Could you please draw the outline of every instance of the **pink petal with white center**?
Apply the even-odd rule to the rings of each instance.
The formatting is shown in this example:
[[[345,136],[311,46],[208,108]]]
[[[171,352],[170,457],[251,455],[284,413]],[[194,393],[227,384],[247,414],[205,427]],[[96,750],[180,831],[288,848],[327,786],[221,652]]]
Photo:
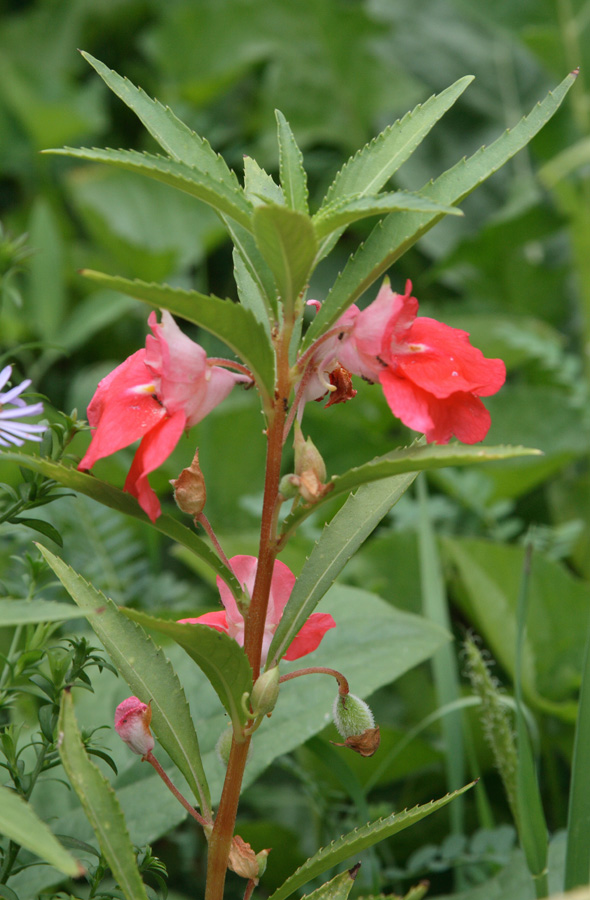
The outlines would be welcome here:
[[[318,647],[327,631],[337,626],[332,616],[328,614],[314,613],[308,619],[291,643],[287,651],[283,657],[288,660],[295,660],[314,651]]]
[[[183,411],[179,410],[171,416],[166,416],[158,421],[144,437],[136,453],[124,485],[124,490],[136,497],[141,507],[153,522],[160,515],[161,509],[157,496],[149,484],[147,476],[164,462],[173,451],[184,430],[186,423],[186,419]]]

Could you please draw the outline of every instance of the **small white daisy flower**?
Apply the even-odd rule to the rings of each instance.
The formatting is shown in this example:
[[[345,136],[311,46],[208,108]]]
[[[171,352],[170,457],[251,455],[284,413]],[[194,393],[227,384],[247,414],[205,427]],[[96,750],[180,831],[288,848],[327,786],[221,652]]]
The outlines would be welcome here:
[[[8,382],[12,373],[12,366],[8,365],[0,373],[0,446],[22,445],[27,440],[40,441],[42,433],[46,430],[46,425],[18,421],[24,417],[36,416],[43,413],[43,406],[41,402],[34,404],[27,404],[19,395],[31,384],[31,380],[27,379],[17,386],[11,388],[4,392],[2,390]]]

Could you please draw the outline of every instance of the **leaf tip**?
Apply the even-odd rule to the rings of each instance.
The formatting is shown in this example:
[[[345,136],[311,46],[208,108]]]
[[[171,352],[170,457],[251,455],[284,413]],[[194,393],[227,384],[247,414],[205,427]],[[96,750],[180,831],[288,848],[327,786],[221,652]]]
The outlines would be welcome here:
[[[361,867],[361,863],[360,861],[352,867],[348,872],[349,876],[353,882],[355,880],[358,873]]]

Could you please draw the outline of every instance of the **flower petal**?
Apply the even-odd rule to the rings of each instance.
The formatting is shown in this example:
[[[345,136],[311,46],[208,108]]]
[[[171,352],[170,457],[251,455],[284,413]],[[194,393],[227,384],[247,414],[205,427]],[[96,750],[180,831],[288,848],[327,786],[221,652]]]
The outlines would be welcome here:
[[[179,623],[194,624],[201,624],[209,626],[222,633],[228,633],[228,625],[226,611],[213,611],[194,618],[188,618],[177,620]]]
[[[312,652],[318,647],[327,631],[337,626],[331,614],[319,613],[314,613],[308,619],[291,643],[287,651],[284,655],[285,660],[294,660]]]
[[[124,485],[124,490],[136,497],[141,507],[153,522],[160,515],[161,507],[156,495],[149,484],[147,476],[164,462],[174,449],[183,432],[186,422],[185,413],[181,410],[170,416],[166,416],[158,421],[144,437],[136,453]]]

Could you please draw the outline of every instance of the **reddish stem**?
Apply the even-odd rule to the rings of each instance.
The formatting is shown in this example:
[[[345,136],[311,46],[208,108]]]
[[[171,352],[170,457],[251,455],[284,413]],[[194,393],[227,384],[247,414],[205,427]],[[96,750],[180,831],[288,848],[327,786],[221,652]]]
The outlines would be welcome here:
[[[279,684],[293,679],[299,677],[310,674],[325,674],[330,675],[336,679],[338,683],[340,696],[345,696],[349,694],[349,685],[345,676],[341,673],[331,668],[317,666],[297,670],[287,674],[282,675],[279,679]]]
[[[195,522],[200,523],[207,533],[221,560],[234,575],[233,569],[217,538],[217,537],[205,514],[202,512],[195,516]]]
[[[204,828],[212,824],[212,820],[208,821],[199,814],[185,797],[179,791],[172,782],[158,761],[153,755],[151,749],[143,758],[151,764],[169,789],[176,798],[196,821]]]
[[[247,884],[245,891],[243,900],[250,900],[254,889],[257,883],[257,881],[253,879],[250,879]]]
[[[215,365],[233,369],[247,376],[252,381],[254,381],[251,371],[245,366],[237,362],[223,358],[207,357],[207,365]]]

